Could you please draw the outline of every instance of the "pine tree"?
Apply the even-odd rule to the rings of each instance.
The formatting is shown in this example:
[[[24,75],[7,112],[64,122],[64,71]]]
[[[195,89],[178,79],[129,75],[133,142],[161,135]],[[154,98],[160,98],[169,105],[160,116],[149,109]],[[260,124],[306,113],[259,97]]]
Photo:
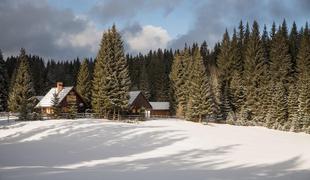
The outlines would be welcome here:
[[[76,103],[71,103],[70,105],[69,103],[68,114],[68,118],[71,119],[75,119],[77,115],[77,107]]]
[[[235,71],[233,75],[232,74],[232,79],[230,85],[231,92],[232,96],[232,105],[234,108],[235,113],[239,114],[241,112],[241,108],[243,107],[245,99],[245,86],[244,81],[241,75],[238,71]]]
[[[91,85],[90,76],[88,64],[88,60],[86,58],[82,63],[79,70],[77,77],[77,81],[76,88],[77,93],[79,93],[87,105],[89,105],[91,96],[91,91],[90,93]]]
[[[119,113],[124,110],[128,107],[130,81],[127,62],[125,58],[124,51],[123,43],[121,39],[121,35],[117,31],[114,24],[111,29],[104,33],[96,60],[94,72],[93,86],[92,97],[92,103],[94,111],[102,115],[113,111],[113,120],[116,116],[116,112]]]
[[[273,22],[270,35],[271,39],[274,39],[276,34],[276,26],[275,22]]]
[[[149,82],[148,75],[146,71],[145,63],[143,63],[140,76],[139,88],[143,93],[148,100],[150,97],[150,91]]]
[[[170,81],[172,85],[172,88],[174,92],[174,98],[177,104],[173,105],[173,107],[176,111],[176,115],[179,117],[184,117],[186,114],[186,110],[188,101],[189,89],[189,85],[188,87],[189,81],[188,82],[189,77],[190,65],[191,57],[187,48],[186,48],[180,53],[176,54],[174,58],[170,75]]]
[[[293,81],[296,81],[297,79],[298,74],[297,73],[297,57],[299,45],[298,35],[299,36],[297,29],[296,23],[294,22],[292,26],[292,27],[289,38],[289,52],[291,56],[292,72],[291,72],[293,77]]]
[[[283,130],[284,126],[287,121],[287,100],[286,91],[284,86],[283,83],[279,82],[277,82],[274,84],[273,91],[274,93],[270,110],[270,114],[271,118],[268,122],[267,120],[267,126],[274,129],[278,129]]]
[[[231,101],[232,109],[235,113],[239,113],[243,104],[244,98],[244,89],[243,76],[242,78],[243,72],[243,66],[242,53],[242,49],[240,49],[240,45],[238,41],[239,41],[237,35],[235,28],[234,31],[231,43],[230,50],[230,60],[232,65],[231,68],[227,71],[232,71],[231,75],[230,84],[229,82],[230,86],[229,88],[231,93]]]
[[[298,111],[299,119],[302,124],[302,130],[304,131],[308,131],[309,133],[310,121],[310,93],[309,95],[310,89],[310,71],[309,73],[310,65],[310,36],[308,26],[308,24],[306,24],[303,34],[299,51],[297,58],[298,72],[299,72],[298,81],[299,98],[298,99],[299,104]]]
[[[262,45],[264,50],[264,54],[265,60],[268,65],[270,65],[269,58],[270,42],[269,36],[268,34],[266,25],[264,25],[264,28],[262,36]]]
[[[237,46],[238,52],[240,56],[240,67],[238,67],[243,73],[244,67],[244,59],[245,53],[244,55],[245,49],[245,33],[243,23],[241,20],[238,28],[239,30],[239,31],[237,35]]]
[[[231,99],[229,91],[229,85],[231,78],[231,73],[233,73],[229,70],[232,68],[231,51],[231,44],[229,36],[227,30],[226,30],[225,34],[224,32],[223,40],[222,40],[220,52],[217,58],[217,64],[219,71],[219,78],[218,85],[220,105],[223,118],[226,119],[226,118],[228,114],[232,109],[231,104]]]
[[[246,88],[246,100],[244,105],[243,112],[245,119],[249,120],[253,120],[253,119],[257,114],[258,116],[259,100],[259,94],[258,96],[259,88],[259,81],[261,73],[261,69],[263,66],[264,61],[265,63],[264,57],[264,53],[262,43],[260,37],[258,22],[254,21],[251,34],[248,42],[245,57],[245,64],[244,73]]]
[[[220,52],[217,59],[217,64],[219,71],[221,81],[229,81],[230,79],[230,73],[229,69],[233,66],[232,65],[230,57],[230,40],[229,35],[227,30],[226,30],[223,36],[223,40],[222,40]]]
[[[271,43],[270,52],[271,70],[274,74],[275,82],[280,81],[284,84],[287,89],[288,87],[288,83],[292,81],[292,77],[291,75],[292,69],[291,58],[289,52],[289,46],[288,41],[286,36],[287,32],[286,31],[283,27],[279,29],[279,30],[274,36]]]
[[[235,28],[234,30],[232,40],[230,46],[230,51],[231,57],[230,55],[231,61],[231,70],[234,71],[238,71],[241,75],[243,72],[243,63],[241,50],[238,43],[238,39],[237,34]]]
[[[156,74],[153,75],[153,99],[156,101],[168,101],[169,97],[169,78],[167,74],[166,73],[165,61],[166,61],[163,56],[162,50],[160,48],[157,52],[157,53],[154,58],[154,67],[153,67],[155,71],[152,72]]]
[[[211,90],[208,77],[207,77],[205,69],[203,64],[203,60],[198,48],[196,48],[193,53],[193,66],[190,77],[190,90],[189,101],[190,101],[188,109],[189,115],[189,119],[198,119],[199,122],[202,122],[202,118],[208,115],[212,115],[212,107]]]
[[[117,32],[116,27],[114,24],[110,32],[111,34],[110,48],[112,48],[109,54],[110,59],[106,62],[110,63],[110,65],[108,69],[111,70],[112,76],[113,75],[111,79],[115,78],[114,80],[115,86],[117,90],[114,94],[110,94],[110,99],[111,103],[117,110],[119,116],[120,111],[126,110],[128,106],[130,83],[131,85],[128,69],[128,65],[126,59],[125,60],[123,41],[122,43],[121,35]]]
[[[107,73],[108,75],[106,64],[107,59],[108,43],[108,32],[104,32],[103,35],[100,45],[99,51],[95,61],[93,76],[92,87],[92,96],[91,101],[92,107],[95,113],[99,114],[99,116],[106,115],[106,114],[108,110],[111,106],[107,93],[107,83],[106,85],[107,79]]]
[[[210,66],[208,61],[208,57],[210,52],[209,53],[207,42],[205,41],[203,41],[202,45],[201,43],[200,52],[203,59],[204,65],[206,67],[207,71],[208,74],[210,72],[208,72],[210,67],[208,66]]]
[[[18,67],[16,72],[17,72],[13,88],[9,95],[9,101],[8,99],[9,108],[11,111],[20,113],[19,118],[21,120],[28,120],[30,119],[29,114],[32,110],[34,106],[34,89],[31,74],[30,76],[29,70],[28,57],[27,59],[26,53],[24,49],[21,49],[21,52],[19,58],[20,62],[19,67]]]
[[[276,128],[279,128],[285,124],[289,123],[288,120],[288,91],[289,85],[293,82],[291,58],[289,52],[289,47],[286,27],[284,20],[282,27],[280,27],[278,31],[272,37],[271,45],[270,50],[270,68],[272,76],[272,81],[274,84],[278,84],[274,90],[281,92],[274,92],[276,97],[282,98],[281,102],[273,102],[273,104],[277,104],[283,107],[277,107],[273,106],[276,112],[279,116],[277,116]],[[274,97],[274,101],[278,101],[280,100]],[[277,112],[281,110],[282,112]],[[277,83],[283,83],[282,84]]]
[[[5,111],[6,111],[7,107],[8,88],[8,77],[5,62],[4,62],[1,50],[0,51],[0,86],[0,112]]]
[[[59,103],[60,103],[60,100],[57,93],[55,92],[53,95],[52,101],[52,105],[53,117],[57,119],[58,118],[59,118],[61,111],[61,107]]]
[[[246,49],[248,45],[248,43],[250,39],[250,32],[251,34],[250,29],[248,21],[246,24],[246,28],[244,33],[244,37],[243,46],[245,49],[244,48],[244,53],[246,53]],[[244,55],[245,57],[245,54]]]
[[[289,86],[288,104],[288,119],[289,121],[287,126],[290,126],[290,131],[300,131],[301,129],[301,124],[299,120],[298,113],[298,98],[299,94],[296,83]]]

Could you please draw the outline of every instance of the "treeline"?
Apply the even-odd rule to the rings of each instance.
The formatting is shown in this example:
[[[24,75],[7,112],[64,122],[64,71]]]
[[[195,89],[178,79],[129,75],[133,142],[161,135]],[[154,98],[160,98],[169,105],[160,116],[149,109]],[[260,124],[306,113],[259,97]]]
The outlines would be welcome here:
[[[177,114],[180,113],[190,119],[194,114],[190,111],[201,108],[198,112],[207,112],[203,115],[209,116],[213,115],[225,120],[230,123],[241,125],[259,125],[281,130],[300,131],[310,132],[310,60],[310,40],[308,24],[298,30],[294,22],[289,33],[285,21],[278,27],[273,23],[270,34],[265,26],[262,34],[260,33],[258,23],[254,22],[250,30],[248,23],[245,28],[241,21],[238,30],[233,31],[232,38],[227,31],[226,31],[220,44],[217,44],[215,50],[210,54],[216,57],[216,71],[212,72],[212,59],[210,59],[211,66],[207,65],[206,69],[210,76],[205,76],[209,84],[202,88],[203,83],[200,83],[200,90],[211,85],[210,91],[199,99],[193,98],[197,82],[192,78],[200,72],[191,70],[196,57],[185,48],[179,55],[175,56],[176,72],[172,71],[172,79],[176,79],[174,85]],[[209,102],[207,106],[203,107],[205,102]],[[195,102],[201,106],[196,105],[191,107]]]
[[[126,56],[127,58],[129,68],[129,72],[131,80],[131,90],[139,90],[143,91],[145,95],[149,100],[154,101],[170,101],[170,82],[169,75],[174,56],[174,53],[171,48],[170,50],[164,49],[165,50],[159,49],[155,51],[150,51],[145,55],[139,54],[135,56],[129,55]]]
[[[26,53],[27,62],[28,60],[31,75],[33,79],[35,92],[36,95],[44,95],[51,87],[55,86],[56,82],[60,81],[64,82],[66,86],[71,86],[75,85],[76,79],[77,74],[80,67],[81,62],[82,61],[78,58],[68,61],[45,60],[41,57],[34,55],[27,55]],[[11,81],[14,81],[16,74],[16,70],[19,65],[20,61],[20,56],[11,56],[6,59],[6,61],[2,60],[4,62],[3,67],[6,67],[8,83],[12,85]],[[88,61],[90,67],[94,66],[92,58],[86,59],[84,60]]]
[[[240,23],[238,34],[235,29],[231,39],[227,32],[224,34],[217,61],[219,72],[219,85],[221,108],[224,116],[229,122],[244,125],[261,125],[276,129],[296,131],[310,131],[310,101],[309,97],[310,79],[310,40],[308,24],[298,30],[294,22],[289,33],[285,20],[278,28],[274,22],[269,34],[265,25],[262,35],[260,33],[258,23],[254,21],[251,30],[247,24],[244,31],[243,23]]]

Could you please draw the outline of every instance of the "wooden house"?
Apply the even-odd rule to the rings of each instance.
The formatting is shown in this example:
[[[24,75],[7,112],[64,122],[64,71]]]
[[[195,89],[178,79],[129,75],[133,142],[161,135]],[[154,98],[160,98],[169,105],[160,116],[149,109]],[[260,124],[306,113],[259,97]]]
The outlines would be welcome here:
[[[66,113],[72,104],[76,106],[78,112],[84,112],[86,107],[85,103],[81,97],[72,86],[68,87],[64,87],[62,82],[57,82],[57,83],[56,87],[50,89],[50,90],[40,101],[35,107],[35,108],[40,110],[42,114],[52,114],[53,112],[52,105],[53,107],[52,99],[53,101],[54,95],[56,93],[59,99],[59,106],[60,106],[63,113]]]
[[[171,115],[170,110],[170,103],[168,102],[150,102],[151,106],[152,106],[151,115],[151,116],[156,117],[166,117]]]
[[[141,91],[130,91],[129,94],[129,114],[132,115],[139,115],[142,113],[146,114],[145,115],[145,117],[150,117],[150,113],[152,109],[152,107],[151,105],[147,99],[143,94]]]

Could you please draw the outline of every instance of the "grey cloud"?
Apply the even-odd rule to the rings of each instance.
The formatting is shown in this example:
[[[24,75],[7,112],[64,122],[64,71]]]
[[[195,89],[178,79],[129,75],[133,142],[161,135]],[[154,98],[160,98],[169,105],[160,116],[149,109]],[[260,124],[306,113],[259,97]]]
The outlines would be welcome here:
[[[226,28],[232,33],[233,28],[238,26],[241,19],[245,23],[247,20],[250,24],[256,19],[262,27],[265,24],[269,25],[274,21],[279,24],[285,18],[289,25],[295,20],[304,23],[310,15],[309,7],[310,5],[310,1],[308,0],[293,1],[287,0],[241,0],[237,1],[229,0],[219,0],[217,1],[205,1],[197,4],[195,12],[195,21],[191,29],[187,33],[176,38],[170,43],[170,47],[175,48],[182,48],[186,42],[188,43],[197,42],[199,43],[205,39],[211,47],[217,42],[221,40],[223,34]]]
[[[142,30],[142,26],[137,22],[133,22],[135,23],[131,23],[126,25],[122,28],[121,33],[123,34],[127,32],[130,32],[132,34],[137,34],[141,32]]]
[[[139,34],[142,30],[142,26],[137,22],[133,22],[135,23],[129,23],[125,25],[122,29],[120,33],[121,33],[123,38],[124,38],[124,34],[126,33],[130,33],[134,35]],[[130,48],[130,46],[126,40],[127,39],[123,39],[124,41],[124,48],[126,52],[130,52],[131,53],[136,54],[136,52],[132,52]]]
[[[90,11],[89,14],[97,19],[101,22],[105,23],[118,20],[123,20],[127,22],[134,18],[138,13],[143,13],[156,10],[163,10],[164,15],[166,16],[171,13],[177,5],[183,1],[184,0],[147,0],[149,1],[141,0],[132,0],[128,1],[118,0],[105,0],[107,1],[97,3]]]
[[[19,48],[24,47],[30,53],[38,54],[38,55],[49,58],[72,58],[78,56],[88,56],[92,55],[89,48],[85,47],[71,47],[73,46],[68,44],[61,46],[57,42],[60,38],[76,34],[83,31],[87,26],[87,21],[85,20],[77,19],[71,11],[67,10],[65,11],[54,8],[48,5],[47,1],[33,0],[19,0],[15,1],[7,0],[2,0],[0,4],[0,20],[1,24],[0,41],[0,47],[5,55],[18,54]]]

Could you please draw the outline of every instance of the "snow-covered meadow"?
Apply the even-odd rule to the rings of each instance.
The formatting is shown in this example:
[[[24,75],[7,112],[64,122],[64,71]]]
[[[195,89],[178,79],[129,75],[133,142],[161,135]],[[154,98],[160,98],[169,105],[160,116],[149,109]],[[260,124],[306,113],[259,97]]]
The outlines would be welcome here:
[[[133,124],[94,119],[83,119],[81,120],[55,120],[11,123],[0,125],[0,179],[46,180],[64,179],[80,180],[92,179],[117,180],[157,180],[161,179],[196,180],[214,179],[219,180],[266,180],[270,179],[283,180],[310,180],[310,135],[302,133],[283,132],[259,127],[243,127],[219,124],[212,124],[204,125],[180,120],[170,119],[149,121]]]

